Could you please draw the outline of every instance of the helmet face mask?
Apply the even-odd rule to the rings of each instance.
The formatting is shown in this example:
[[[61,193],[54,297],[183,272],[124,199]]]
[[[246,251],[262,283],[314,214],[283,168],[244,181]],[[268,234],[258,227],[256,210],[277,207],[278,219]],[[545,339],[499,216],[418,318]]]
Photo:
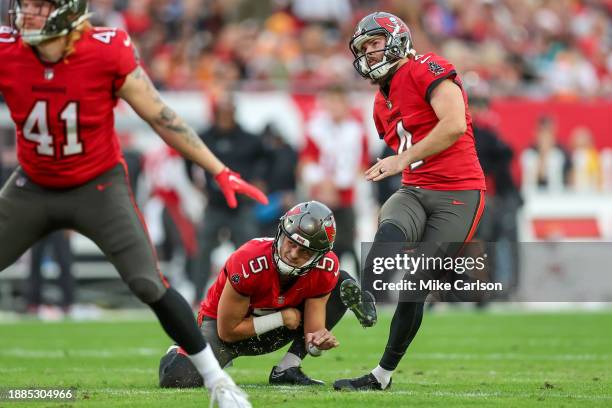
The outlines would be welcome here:
[[[287,212],[280,220],[273,248],[273,258],[279,272],[282,276],[302,276],[317,265],[322,258],[332,249],[335,238],[336,227],[332,212],[324,205],[316,201],[312,201],[297,205]],[[281,257],[281,250],[286,240],[290,240],[294,243],[310,251],[312,255],[303,265],[295,266],[288,263]]]
[[[382,12],[376,12],[365,17],[358,23],[357,28],[349,44],[351,51],[355,57],[353,64],[358,73],[363,77],[376,81],[380,81],[384,79],[399,62],[403,58],[411,54],[415,54],[409,29],[403,21],[397,17],[391,14]],[[385,37],[385,45],[383,48],[366,53],[363,49],[364,43],[378,36]],[[383,56],[382,60],[370,66],[367,56],[381,52]]]
[[[41,0],[51,6],[51,11],[45,16],[45,21],[41,28],[37,29],[25,29],[26,19],[42,17],[39,15],[29,15],[24,11],[24,0],[11,0],[9,8],[9,20],[12,28],[19,33],[23,41],[31,45],[37,45],[45,41],[58,37],[66,35],[81,24],[91,16],[87,11],[87,0]],[[40,11],[44,8],[40,6]]]
[[[321,252],[314,252],[310,259],[301,265],[296,266],[292,265],[284,260],[281,254],[282,252],[282,248],[286,240],[290,240],[298,245],[302,245],[283,232],[282,228],[279,227],[276,240],[275,239],[274,256],[274,260],[277,266],[277,268],[280,274],[286,276],[300,276],[304,275],[318,263],[325,253]]]

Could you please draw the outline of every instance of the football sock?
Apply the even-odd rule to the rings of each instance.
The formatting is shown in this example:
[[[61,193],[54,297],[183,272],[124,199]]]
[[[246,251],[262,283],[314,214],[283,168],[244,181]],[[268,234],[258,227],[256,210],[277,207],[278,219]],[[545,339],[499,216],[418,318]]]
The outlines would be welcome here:
[[[396,254],[402,253],[403,249],[407,240],[406,234],[396,225],[387,221],[380,224],[366,258],[361,274],[361,287],[375,294],[377,302],[383,302],[389,295],[389,293],[372,291],[374,279],[381,279],[390,281],[390,275],[396,272],[393,270],[386,271],[384,275],[375,275],[373,272],[376,259],[395,257]]]
[[[188,356],[204,380],[205,385],[210,389],[221,379],[227,379],[232,382],[230,377],[223,371],[214,355],[211,346],[207,345],[202,351]]]
[[[389,337],[385,351],[379,363],[380,367],[386,370],[391,371],[395,370],[407,349],[417,333],[422,321],[424,303],[404,302],[399,302],[396,309],[391,323]]]
[[[387,370],[378,365],[378,366],[371,371],[371,372],[381,385],[383,389],[387,388],[388,385],[391,379],[391,377],[393,373],[393,371]]]
[[[192,311],[190,307],[183,297],[172,288],[168,288],[164,295],[157,301],[149,304],[166,333],[180,346],[184,349],[186,353],[191,355],[202,351],[206,345],[204,338],[199,329]]]
[[[294,354],[290,352],[287,352],[277,366],[277,372],[280,372],[292,367],[299,367],[301,363],[301,358]]]

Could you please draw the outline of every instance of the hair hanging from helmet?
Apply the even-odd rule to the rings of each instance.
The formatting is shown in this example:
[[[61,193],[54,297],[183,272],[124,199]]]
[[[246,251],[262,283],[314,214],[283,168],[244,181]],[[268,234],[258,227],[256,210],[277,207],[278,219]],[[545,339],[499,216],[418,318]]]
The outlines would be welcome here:
[[[93,28],[93,27],[89,20],[87,19],[82,22],[82,23],[69,33],[66,36],[67,40],[66,45],[64,52],[64,62],[68,64],[68,57],[75,52],[75,45],[77,41],[81,39],[83,33],[88,31]]]

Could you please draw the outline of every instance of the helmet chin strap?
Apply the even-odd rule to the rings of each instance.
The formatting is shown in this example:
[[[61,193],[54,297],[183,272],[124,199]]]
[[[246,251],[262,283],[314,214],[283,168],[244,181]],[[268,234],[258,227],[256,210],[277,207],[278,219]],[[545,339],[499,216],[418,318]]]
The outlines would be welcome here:
[[[279,274],[283,275],[284,276],[297,276],[300,274],[299,269],[298,267],[294,267],[284,262],[279,256],[277,263]]]
[[[35,46],[40,44],[45,41],[62,36],[63,34],[59,34],[51,36],[47,35],[44,35],[40,32],[43,30],[20,30],[20,34],[23,41],[31,46]]]
[[[388,75],[392,68],[398,64],[400,60],[388,63],[385,56],[382,61],[376,65],[381,65],[380,66],[370,70],[368,74],[372,80],[378,80],[383,79],[387,75]]]

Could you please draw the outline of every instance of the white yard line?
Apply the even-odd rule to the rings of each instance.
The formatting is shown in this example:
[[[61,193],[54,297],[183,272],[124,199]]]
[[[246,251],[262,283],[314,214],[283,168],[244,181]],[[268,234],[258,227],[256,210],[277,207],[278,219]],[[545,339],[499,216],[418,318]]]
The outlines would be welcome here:
[[[482,360],[490,361],[495,360],[530,361],[606,361],[612,359],[610,354],[553,354],[549,355],[543,354],[499,353],[485,353],[481,354],[467,353],[412,353],[406,358],[417,360],[438,360],[459,361]],[[36,358],[92,357],[93,358],[101,358],[131,356],[160,356],[164,353],[164,349],[150,348],[145,348],[105,349],[80,349],[68,350],[48,349],[32,349],[26,348],[15,347],[11,348],[0,349],[0,356],[9,357]]]
[[[7,357],[34,358],[55,358],[78,357],[104,358],[115,357],[138,356],[161,356],[165,353],[163,349],[149,348],[128,348],[119,350],[91,349],[60,350],[56,349],[38,349],[16,348],[7,348],[5,349],[0,349],[0,356]]]
[[[385,392],[380,396],[387,395],[432,396],[435,397],[447,397],[471,399],[504,398],[537,398],[541,397],[548,398],[574,399],[587,400],[612,400],[612,395],[592,395],[569,393],[566,394],[548,390],[542,390],[542,392],[525,393],[499,392],[460,392],[438,391],[426,392],[407,390],[390,390]],[[323,394],[330,395],[347,396],[352,395],[356,396],[361,395],[372,395],[379,392],[368,392],[355,394],[337,393],[329,389],[323,390],[317,390],[317,394],[313,394],[312,389],[299,387],[285,386],[250,385],[240,384],[241,387],[248,390],[260,390],[269,393],[279,392],[319,397]],[[169,390],[145,390],[121,388],[98,388],[94,389],[79,389],[80,392],[100,393],[114,395],[140,395],[155,394],[173,392],[193,392],[198,390],[189,389],[183,390],[179,389]]]

